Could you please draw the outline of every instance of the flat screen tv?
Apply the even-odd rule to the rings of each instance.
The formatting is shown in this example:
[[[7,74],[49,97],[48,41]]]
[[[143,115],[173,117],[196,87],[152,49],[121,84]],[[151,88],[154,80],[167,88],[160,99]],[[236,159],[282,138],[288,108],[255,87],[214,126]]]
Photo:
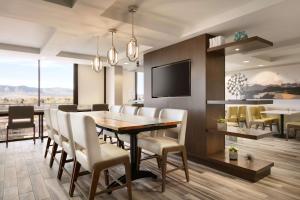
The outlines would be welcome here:
[[[191,60],[189,59],[190,60],[185,60],[181,61],[160,66],[154,67],[150,70],[152,70],[152,98],[167,97],[191,96]]]

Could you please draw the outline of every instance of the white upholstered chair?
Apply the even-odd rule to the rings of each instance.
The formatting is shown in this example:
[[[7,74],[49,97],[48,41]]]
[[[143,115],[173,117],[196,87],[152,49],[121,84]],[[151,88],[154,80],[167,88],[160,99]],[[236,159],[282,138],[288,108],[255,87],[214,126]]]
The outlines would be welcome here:
[[[111,139],[116,137],[116,134],[113,132],[105,130],[104,131],[103,129],[104,141],[108,140],[106,139],[109,138],[111,142],[112,144],[113,142],[111,141],[113,140]],[[110,107],[109,110],[111,112],[116,113],[120,113],[122,106],[120,105],[114,105]]]
[[[52,129],[52,125],[51,118],[50,109],[46,109],[45,111],[44,109],[44,114],[46,122],[46,128],[48,137],[47,141],[46,146],[44,157],[45,158],[46,158],[49,151],[50,146],[52,146],[51,143],[53,140],[54,142],[54,136],[52,132],[53,131]]]
[[[59,148],[57,147],[62,147],[61,135],[60,137],[59,132],[59,130],[57,116],[58,109],[50,109],[51,122],[52,126],[52,130],[53,138],[54,142],[53,143],[51,155],[50,160],[50,161],[49,165],[51,169],[53,165],[53,163],[55,159],[56,154],[60,152],[60,151],[56,150]]]
[[[155,118],[155,117],[157,110],[156,108],[148,107],[141,107],[137,110],[137,114],[136,115],[145,117],[150,118]],[[118,135],[119,139],[120,140],[127,143],[130,143],[130,136],[126,134],[120,134]],[[148,132],[144,132],[137,134],[138,138],[145,136],[150,136],[151,132],[149,130]]]
[[[71,127],[70,118],[70,113],[61,111],[59,110],[57,113],[57,118],[58,122],[59,132],[61,140],[62,151],[61,152],[61,156],[58,173],[57,177],[60,181],[63,171],[63,170],[65,163],[70,162],[72,162],[75,156],[75,152],[73,140],[73,136]],[[67,160],[67,157],[69,157],[72,159]]]
[[[158,164],[161,168],[162,180],[162,192],[166,191],[165,190],[166,169],[168,153],[180,153],[182,158],[183,166],[177,166],[177,169],[184,169],[187,181],[189,181],[189,176],[187,162],[187,155],[185,146],[185,142],[187,119],[187,110],[171,109],[162,109],[159,114],[159,118],[164,119],[177,120],[182,122],[175,128],[168,129],[162,130],[157,131],[156,136],[150,137],[145,137],[139,138],[138,143],[139,148],[146,150],[155,154],[158,159]]]
[[[131,190],[131,184],[130,165],[129,156],[127,152],[111,144],[98,144],[98,137],[96,134],[96,126],[95,122],[92,117],[82,114],[78,113],[70,114],[70,115],[73,138],[75,150],[75,157],[74,166],[70,189],[70,196],[72,196],[75,188],[75,183],[77,180],[81,166],[86,170],[92,173],[92,181],[91,186],[89,190],[88,199],[94,199],[95,194],[100,175],[100,172],[114,166],[119,165],[124,165],[126,174],[126,183],[117,188],[127,187],[127,190],[129,199],[133,198],[132,197]],[[105,193],[111,191],[106,189],[98,193]]]

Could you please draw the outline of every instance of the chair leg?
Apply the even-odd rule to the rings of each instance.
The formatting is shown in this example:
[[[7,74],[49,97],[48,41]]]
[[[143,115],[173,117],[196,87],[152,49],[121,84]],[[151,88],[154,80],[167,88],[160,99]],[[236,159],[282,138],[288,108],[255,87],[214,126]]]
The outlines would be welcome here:
[[[33,137],[34,145],[36,143],[35,134],[35,126],[33,126]]]
[[[166,191],[165,190],[166,175],[167,161],[167,151],[163,150],[162,157],[161,167],[162,181],[162,192]]]
[[[9,129],[7,127],[6,138],[6,148],[8,148],[8,137]]]
[[[46,158],[48,153],[51,142],[51,138],[48,137],[45,151],[44,158]]]
[[[80,170],[81,166],[81,164],[75,160],[74,159],[74,164],[73,169],[71,181],[70,185],[69,194],[72,197],[73,196],[75,188],[75,182],[76,182],[79,175]]]
[[[129,159],[128,161],[124,163],[125,167],[126,179],[126,184],[127,188],[128,198],[130,200],[132,199],[132,194],[131,179],[131,169]]]
[[[104,170],[105,181],[105,185],[108,186],[109,184],[109,172],[106,168],[106,170]]]
[[[105,134],[103,139],[106,143],[107,138],[107,134],[106,136]]]
[[[158,168],[161,169],[161,158],[162,157],[158,156],[156,158]]]
[[[137,149],[137,158],[138,156],[137,161],[137,166],[139,170],[140,168],[141,158],[142,150],[139,146]]]
[[[259,125],[260,124],[256,124],[256,129],[258,129]]]
[[[183,164],[186,177],[187,182],[189,182],[189,175],[188,166],[187,157],[187,153],[185,147],[184,147],[181,153],[182,159]]]
[[[286,140],[288,140],[288,136],[290,132],[290,127],[288,125],[287,127]]]
[[[248,128],[247,120],[244,121],[246,128]]]
[[[265,130],[265,124],[263,122],[262,126],[262,130]]]
[[[50,159],[50,163],[49,164],[50,168],[52,168],[54,160],[58,146],[58,144],[54,142],[53,145],[52,151]]]
[[[66,162],[67,154],[64,150],[62,150],[60,162],[59,167],[59,168],[57,177],[60,181],[63,173],[63,169]]]
[[[272,124],[271,122],[270,127],[270,131],[272,132],[273,131]]]
[[[96,191],[98,182],[99,181],[100,171],[102,170],[98,169],[94,169],[92,173],[92,182],[90,187],[88,199],[91,200],[93,200],[95,196]]]

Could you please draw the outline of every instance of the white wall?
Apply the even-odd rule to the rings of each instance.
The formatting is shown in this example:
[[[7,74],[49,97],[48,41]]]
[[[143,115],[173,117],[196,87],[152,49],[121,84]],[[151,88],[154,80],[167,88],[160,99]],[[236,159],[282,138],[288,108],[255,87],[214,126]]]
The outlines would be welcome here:
[[[122,87],[123,93],[123,104],[127,104],[135,98],[135,72],[131,71],[129,71],[123,70],[123,81],[122,79],[123,85],[123,89]]]
[[[88,105],[100,103],[104,103],[104,73],[102,69],[102,71],[98,73],[93,71],[89,65],[79,65],[78,68],[78,104],[81,105]]]
[[[106,73],[106,103],[110,105],[115,105],[115,68],[113,67],[111,68],[107,68]]]

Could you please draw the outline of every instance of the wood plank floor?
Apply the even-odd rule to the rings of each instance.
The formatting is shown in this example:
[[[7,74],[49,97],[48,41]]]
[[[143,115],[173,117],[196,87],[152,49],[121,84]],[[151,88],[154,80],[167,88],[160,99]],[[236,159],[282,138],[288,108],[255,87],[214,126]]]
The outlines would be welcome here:
[[[269,137],[257,141],[238,138],[237,145],[243,153],[251,153],[255,157],[267,160],[274,161],[275,165],[272,169],[271,175],[256,183],[252,183],[189,161],[190,173],[190,182],[186,184],[184,173],[181,171],[174,172],[168,175],[165,194],[160,192],[160,175],[157,180],[149,179],[144,179],[133,182],[133,198],[146,200],[159,199],[175,200],[190,199],[254,199],[300,199],[300,140],[292,139],[288,141],[277,138]],[[0,199],[7,200],[18,199],[22,200],[41,199],[70,199],[68,195],[69,180],[68,176],[64,175],[61,182],[56,179],[57,171],[57,165],[55,162],[52,170],[48,167],[49,157],[45,160],[43,157],[45,143],[40,143],[40,140],[35,146],[30,139],[29,141],[10,142],[7,150],[4,143],[0,143]],[[96,198],[98,199],[127,199],[126,189],[123,189],[112,193],[112,195],[103,195]],[[155,161],[147,161],[142,163],[142,168],[148,169],[159,174]],[[86,176],[78,179],[87,191],[90,177]],[[111,174],[117,177],[123,173],[123,168],[114,168]],[[77,191],[72,199],[82,199]],[[176,162],[178,161],[174,158],[170,158]],[[68,168],[72,167],[69,163]]]

